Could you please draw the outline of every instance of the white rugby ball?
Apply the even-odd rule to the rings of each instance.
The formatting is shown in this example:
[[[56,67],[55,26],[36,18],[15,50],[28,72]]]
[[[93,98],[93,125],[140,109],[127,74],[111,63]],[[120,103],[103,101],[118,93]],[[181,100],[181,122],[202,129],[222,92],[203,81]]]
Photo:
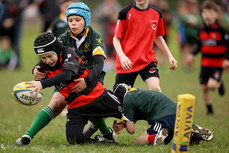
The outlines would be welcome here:
[[[41,92],[39,92],[38,96],[36,96],[36,92],[31,93],[31,91],[34,89],[30,88],[25,88],[29,85],[24,83],[26,82],[22,82],[17,84],[13,87],[12,91],[12,95],[13,97],[18,103],[30,106],[34,105],[38,103],[42,100],[43,96],[43,93]]]

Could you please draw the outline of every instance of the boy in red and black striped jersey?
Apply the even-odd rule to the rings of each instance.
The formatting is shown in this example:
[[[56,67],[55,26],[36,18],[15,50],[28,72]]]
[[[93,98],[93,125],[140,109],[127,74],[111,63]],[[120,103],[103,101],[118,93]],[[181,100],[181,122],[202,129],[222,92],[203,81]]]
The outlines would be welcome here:
[[[218,6],[214,2],[210,1],[206,1],[202,4],[201,11],[201,15],[204,22],[198,34],[198,47],[192,53],[189,57],[189,62],[192,63],[194,62],[194,57],[200,50],[202,55],[201,62],[201,66],[200,81],[202,88],[204,99],[207,109],[207,114],[213,114],[213,110],[209,93],[209,90],[213,90],[218,89],[220,95],[225,95],[225,90],[222,78],[223,69],[229,68],[229,37],[224,28],[220,26],[217,22],[218,14]]]
[[[61,46],[54,35],[50,32],[46,32],[41,34],[35,39],[34,44],[34,49],[36,53],[40,56],[41,60],[39,64],[41,68],[40,67],[40,71],[46,74],[46,78],[39,81],[32,81],[28,82],[29,86],[27,87],[31,87],[38,92],[42,89],[53,86],[65,97],[66,104],[68,105],[68,110],[66,126],[66,133],[67,141],[71,144],[94,143],[98,142],[101,143],[115,143],[114,141],[108,140],[100,136],[96,136],[96,138],[92,139],[88,137],[83,134],[83,129],[86,123],[92,118],[111,117],[115,117],[120,118],[122,111],[122,107],[121,103],[115,95],[111,92],[105,89],[101,82],[96,79],[96,80],[91,81],[85,89],[78,93],[72,92],[72,87],[79,83],[73,80],[81,78],[85,78],[90,74],[90,70],[86,69],[81,62],[80,58],[72,48],[65,46]]]
[[[117,53],[116,64],[116,79],[115,84],[121,83],[125,83],[129,85],[133,86],[136,78],[139,73],[147,85],[150,90],[162,91],[159,84],[159,75],[157,67],[158,60],[155,57],[155,53],[153,49],[154,41],[157,46],[168,58],[171,65],[170,69],[175,70],[177,66],[177,62],[171,53],[162,36],[164,35],[163,21],[162,14],[158,11],[149,6],[149,0],[136,0],[135,3],[129,5],[122,9],[119,13],[118,19],[115,31],[115,35],[113,41],[114,46]]]

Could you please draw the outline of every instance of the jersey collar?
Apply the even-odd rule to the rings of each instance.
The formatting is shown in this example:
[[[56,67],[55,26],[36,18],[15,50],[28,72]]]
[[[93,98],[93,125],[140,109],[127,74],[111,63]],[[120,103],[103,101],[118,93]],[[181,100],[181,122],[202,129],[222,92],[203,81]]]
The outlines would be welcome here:
[[[139,9],[136,5],[136,3],[133,3],[132,5],[136,10],[141,11],[145,11],[149,10],[150,7],[149,6],[145,9],[143,10]]]

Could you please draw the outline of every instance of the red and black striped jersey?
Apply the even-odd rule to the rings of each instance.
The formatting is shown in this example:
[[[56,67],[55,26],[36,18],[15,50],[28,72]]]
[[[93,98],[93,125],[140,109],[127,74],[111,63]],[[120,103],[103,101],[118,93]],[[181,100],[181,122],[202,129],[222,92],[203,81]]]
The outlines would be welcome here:
[[[116,62],[116,73],[128,73],[135,72],[143,68],[147,65],[153,61],[157,61],[155,57],[155,53],[153,49],[154,41],[156,36],[164,36],[164,30],[162,14],[158,11],[151,7],[149,7],[145,10],[141,10],[135,6],[135,2],[123,8],[119,13],[117,24],[116,23],[115,36],[121,40],[121,45],[122,49],[126,56],[130,59],[133,64],[131,71],[126,71],[122,69],[119,57],[117,55]]]
[[[195,56],[200,50],[202,55],[201,61],[201,65],[204,67],[222,67],[223,62],[227,57],[228,59],[229,47],[228,48],[229,41],[229,37],[224,28],[219,25],[219,24],[216,23],[210,26],[203,25],[198,33],[198,46],[196,50],[192,52]]]
[[[92,102],[98,101],[103,94],[105,93],[105,89],[103,85],[97,80],[92,81],[82,92],[78,93],[76,93],[72,92],[71,88],[77,84],[77,82],[73,81],[78,78],[86,78],[90,72],[90,71],[83,66],[79,57],[73,49],[69,47],[63,46],[63,49],[57,63],[53,68],[41,61],[40,60],[39,64],[41,67],[41,71],[45,72],[48,78],[52,78],[57,75],[63,73],[63,71],[70,70],[73,72],[70,80],[64,82],[58,83],[61,80],[52,80],[53,84],[58,91],[64,96],[68,105],[68,109],[70,109],[83,106],[88,104]]]

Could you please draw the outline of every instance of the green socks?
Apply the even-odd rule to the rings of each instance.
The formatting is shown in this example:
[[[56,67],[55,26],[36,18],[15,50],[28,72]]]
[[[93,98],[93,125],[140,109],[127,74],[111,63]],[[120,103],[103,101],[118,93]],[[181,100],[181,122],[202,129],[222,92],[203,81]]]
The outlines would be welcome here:
[[[102,134],[105,134],[109,132],[109,129],[105,122],[104,118],[101,118],[92,120],[91,121],[95,126],[97,128],[101,131]]]
[[[41,110],[33,121],[29,129],[26,133],[26,135],[28,135],[32,138],[43,128],[53,119],[56,117],[52,109],[48,106],[47,106]]]

